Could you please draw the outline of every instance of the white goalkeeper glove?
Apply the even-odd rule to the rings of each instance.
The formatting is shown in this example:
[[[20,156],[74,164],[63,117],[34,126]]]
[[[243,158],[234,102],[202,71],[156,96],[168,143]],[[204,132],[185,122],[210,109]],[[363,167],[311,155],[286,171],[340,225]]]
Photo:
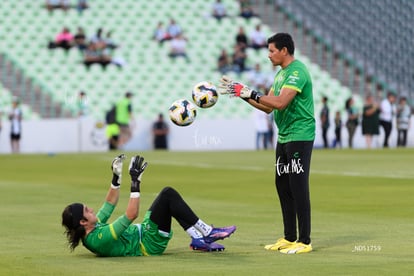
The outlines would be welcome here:
[[[112,182],[111,183],[111,187],[114,189],[119,189],[122,179],[122,174],[123,160],[127,157],[123,154],[122,154],[118,156],[112,161],[111,167],[113,174]]]
[[[218,89],[220,94],[228,94],[232,96],[239,97],[245,99],[252,99],[259,103],[259,101],[260,97],[264,95],[263,94],[252,89],[242,83],[238,82],[234,82],[230,77],[224,75],[220,80],[220,85],[219,83]]]

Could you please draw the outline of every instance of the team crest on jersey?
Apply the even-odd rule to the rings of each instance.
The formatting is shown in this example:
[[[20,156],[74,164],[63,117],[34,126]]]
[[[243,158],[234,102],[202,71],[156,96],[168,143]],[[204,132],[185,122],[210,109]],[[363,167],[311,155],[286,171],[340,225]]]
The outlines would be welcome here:
[[[276,80],[277,83],[281,83],[284,79],[284,73],[283,73],[279,74],[279,75]]]

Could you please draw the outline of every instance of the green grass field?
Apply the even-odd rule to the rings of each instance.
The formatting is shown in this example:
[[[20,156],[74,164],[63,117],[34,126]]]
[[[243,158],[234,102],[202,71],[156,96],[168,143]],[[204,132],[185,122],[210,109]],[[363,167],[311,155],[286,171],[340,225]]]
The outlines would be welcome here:
[[[281,213],[273,182],[274,168],[274,155],[273,151],[249,152],[147,152],[141,153],[150,164],[143,177],[142,192],[142,210],[138,222],[160,189],[167,185],[175,187],[199,216],[204,220],[217,226],[236,224],[238,228],[234,235],[222,242],[226,247],[225,252],[209,253],[194,252],[189,249],[189,238],[175,221],[173,225],[174,236],[163,256],[119,258],[99,258],[80,246],[72,253],[67,249],[60,216],[64,207],[71,202],[83,202],[97,210],[103,201],[111,179],[110,162],[117,153],[37,155],[0,155],[0,217],[0,275],[217,275],[413,275],[414,241],[414,186],[414,149],[366,150],[315,150],[312,161],[311,188],[313,253],[298,255],[285,255],[264,250],[263,246],[282,236]],[[119,204],[113,215],[113,219],[124,212],[129,194],[129,184],[126,166],[124,166],[124,180]],[[135,153],[125,153],[130,157]]]

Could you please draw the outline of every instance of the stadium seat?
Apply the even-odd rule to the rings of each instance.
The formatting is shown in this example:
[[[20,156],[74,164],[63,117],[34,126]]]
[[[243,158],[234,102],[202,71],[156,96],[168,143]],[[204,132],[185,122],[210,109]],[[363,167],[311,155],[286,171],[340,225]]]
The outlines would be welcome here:
[[[64,102],[66,96],[84,90],[93,105],[93,116],[102,118],[106,109],[123,95],[128,88],[138,95],[133,101],[143,118],[153,119],[160,110],[169,106],[174,99],[191,96],[191,90],[196,82],[207,80],[217,83],[220,75],[215,69],[218,56],[222,48],[227,49],[231,54],[236,32],[240,26],[245,27],[246,31],[253,29],[255,25],[262,22],[258,17],[248,21],[238,17],[239,5],[236,0],[227,0],[223,1],[228,8],[228,13],[233,17],[224,19],[219,23],[213,18],[206,18],[205,15],[211,12],[212,1],[197,0],[193,1],[127,1],[109,0],[105,1],[93,1],[90,8],[80,15],[74,10],[68,12],[56,11],[50,15],[39,2],[29,1],[23,4],[18,1],[1,1],[0,6],[5,33],[0,34],[8,55],[20,64],[26,74],[44,86],[46,94],[50,94],[57,101]],[[113,30],[113,39],[122,46],[114,51],[114,56],[125,58],[127,65],[121,69],[110,64],[104,72],[98,65],[92,65],[89,71],[81,64],[82,57],[76,49],[71,49],[67,55],[60,49],[50,51],[46,48],[47,44],[66,25],[74,32],[78,26],[83,26],[89,38],[98,28],[103,27],[105,31]],[[188,53],[191,59],[190,64],[181,58],[173,60],[168,58],[169,42],[160,45],[151,39],[153,30],[160,19],[166,25],[171,17],[176,18],[188,38]],[[217,118],[248,117],[252,109],[247,106],[240,107],[235,101],[229,101],[227,106],[218,104],[212,112],[204,112],[204,118]],[[309,59],[301,56],[309,66],[315,78],[315,87],[323,87],[332,83],[329,75],[312,64]],[[263,68],[270,69],[266,51],[257,52],[248,49],[248,65],[252,67],[256,63],[260,63]],[[245,79],[244,75],[239,76],[232,72],[228,74],[235,79]],[[335,88],[335,93],[344,94],[343,87]],[[269,35],[271,31],[265,24],[262,29]],[[140,96],[149,93],[159,96],[149,97]],[[10,12],[10,6],[17,7]],[[227,100],[223,97],[222,101],[227,104]]]

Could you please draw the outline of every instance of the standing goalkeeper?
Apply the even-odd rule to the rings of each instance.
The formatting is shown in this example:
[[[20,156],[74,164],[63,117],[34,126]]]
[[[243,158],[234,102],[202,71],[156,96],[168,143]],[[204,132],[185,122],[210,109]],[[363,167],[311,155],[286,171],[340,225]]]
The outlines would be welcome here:
[[[112,182],[103,205],[96,215],[92,209],[86,205],[79,203],[74,203],[67,206],[62,213],[62,224],[65,228],[70,249],[74,250],[81,241],[87,249],[99,256],[138,256],[159,255],[164,252],[172,236],[171,223],[173,217],[193,239],[190,246],[193,250],[212,251],[223,251],[224,247],[214,241],[228,237],[236,230],[235,226],[220,228],[214,228],[204,222],[196,216],[177,191],[170,187],[163,188],[145,215],[141,224],[132,223],[138,216],[140,204],[140,190],[141,178],[147,165],[143,157],[137,156],[132,158],[129,167],[129,173],[131,177],[131,193],[125,214],[119,217],[113,223],[107,223],[118,201],[121,181],[122,166],[125,155],[119,155],[112,163],[113,177]]]
[[[309,186],[309,176],[311,157],[315,135],[314,105],[312,91],[312,82],[308,71],[304,64],[294,58],[294,43],[291,36],[286,33],[278,33],[268,39],[268,57],[274,66],[281,66],[281,70],[277,73],[270,91],[265,95],[253,90],[241,83],[235,82],[226,76],[221,77],[220,93],[240,97],[254,107],[267,113],[274,112],[274,119],[278,129],[278,137],[276,151],[275,183],[281,206],[284,226],[284,237],[277,240],[274,244],[266,245],[264,249],[279,251],[286,254],[306,253],[312,251],[310,235],[311,229],[311,220]],[[297,223],[299,235],[297,235]]]

